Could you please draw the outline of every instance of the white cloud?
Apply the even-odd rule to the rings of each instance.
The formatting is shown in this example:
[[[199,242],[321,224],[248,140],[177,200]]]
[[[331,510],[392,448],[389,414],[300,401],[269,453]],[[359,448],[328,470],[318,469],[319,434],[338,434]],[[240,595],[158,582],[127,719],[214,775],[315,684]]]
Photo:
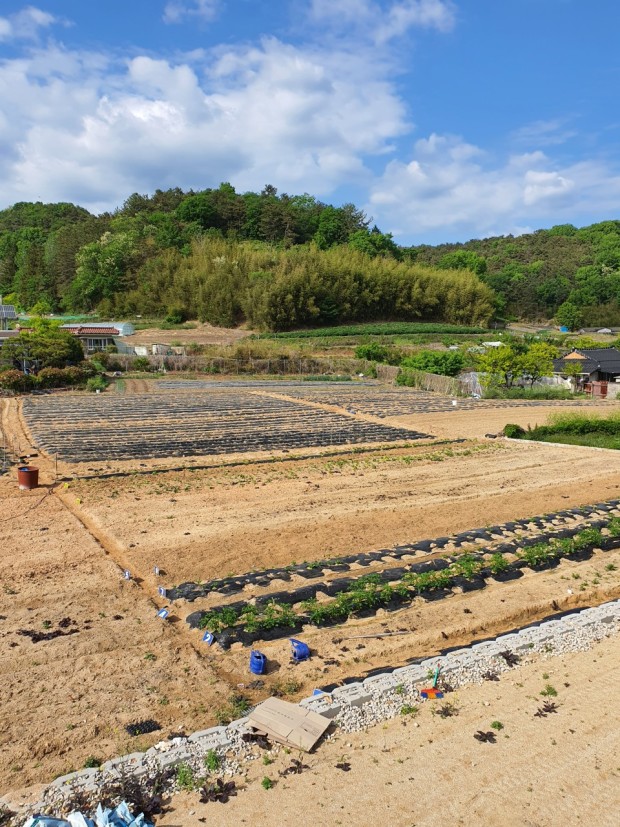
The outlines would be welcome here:
[[[526,145],[546,146],[559,145],[564,143],[579,134],[575,130],[567,128],[568,119],[559,119],[539,120],[526,125],[517,130],[513,135],[513,139],[518,143]]]
[[[71,52],[55,46],[0,65],[0,85],[9,91],[0,102],[0,171],[6,203],[18,200],[73,200],[95,210],[114,207],[132,191],[150,191],[159,186],[208,187],[230,179],[239,189],[256,189],[271,181],[281,189],[326,195],[342,184],[372,180],[364,161],[370,156],[387,151],[393,138],[406,132],[405,107],[391,86],[363,55],[295,47],[270,38],[255,46],[219,51],[204,62],[158,60],[144,55],[116,65],[102,55]]]
[[[204,21],[209,21],[215,18],[219,12],[220,0],[170,0],[164,8],[163,19],[165,23],[180,23],[187,19],[198,18]]]
[[[33,6],[29,6],[8,17],[0,17],[0,41],[24,39],[29,40],[36,39],[42,29],[46,29],[56,23],[64,22],[52,15]]]
[[[383,175],[373,183],[368,207],[383,227],[405,238],[441,235],[445,240],[522,232],[524,227],[539,226],[543,223],[560,223],[582,213],[605,215],[617,208],[620,197],[620,175],[601,161],[591,160],[565,165],[556,163],[540,151],[513,156],[495,164],[481,149],[453,136],[432,135],[415,143],[412,159],[408,162],[393,160],[387,165]]]
[[[365,37],[378,45],[382,45],[395,38],[404,36],[412,28],[433,28],[443,32],[451,30],[455,23],[455,10],[451,0],[398,0],[385,7],[375,0],[311,0],[309,15],[311,21],[320,25],[328,24],[335,32],[354,32]]]

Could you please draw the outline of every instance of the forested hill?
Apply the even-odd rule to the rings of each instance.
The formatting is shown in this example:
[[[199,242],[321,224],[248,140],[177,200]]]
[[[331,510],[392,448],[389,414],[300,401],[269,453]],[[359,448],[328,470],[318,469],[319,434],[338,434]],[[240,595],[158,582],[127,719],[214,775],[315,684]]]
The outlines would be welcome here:
[[[288,196],[268,186],[260,193],[237,194],[230,184],[222,184],[218,189],[186,193],[179,189],[157,190],[152,197],[133,194],[116,213],[96,216],[70,204],[20,203],[0,213],[0,289],[5,301],[39,313],[62,310],[81,313],[96,310],[104,316],[156,315],[173,319],[196,318],[225,326],[247,321],[253,327],[275,330],[351,321],[394,320],[434,320],[477,325],[487,323],[493,313],[493,292],[468,270],[449,270],[420,265],[376,227],[370,228],[368,218],[351,204],[334,208],[308,195]]]
[[[116,212],[96,216],[73,204],[20,203],[0,213],[0,295],[23,310],[84,312],[97,311],[105,316],[153,315],[180,318],[196,317],[217,324],[233,325],[245,321],[256,327],[283,330],[296,327],[354,321],[422,319],[471,324],[486,323],[493,314],[530,319],[556,318],[568,325],[620,323],[620,222],[611,221],[581,229],[566,225],[524,236],[494,238],[457,245],[399,247],[351,203],[338,208],[321,202],[309,195],[288,196],[267,185],[261,193],[237,193],[229,183],[205,191],[158,190],[151,196],[132,194]]]
[[[612,220],[579,229],[569,224],[516,237],[506,236],[474,240],[465,243],[415,247],[410,250],[418,262],[443,267],[472,269],[497,293],[499,315],[513,319],[546,320],[551,318],[572,328],[581,326],[620,325],[620,221]]]

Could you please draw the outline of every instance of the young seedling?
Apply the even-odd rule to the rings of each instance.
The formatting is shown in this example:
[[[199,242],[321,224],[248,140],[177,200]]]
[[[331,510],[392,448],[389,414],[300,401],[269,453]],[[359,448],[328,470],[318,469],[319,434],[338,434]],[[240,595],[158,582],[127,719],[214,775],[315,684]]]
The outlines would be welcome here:
[[[410,704],[406,704],[401,707],[400,713],[402,716],[411,715],[416,715],[420,709],[418,707]]]
[[[479,730],[474,734],[474,738],[482,743],[496,743],[496,736],[494,732],[490,731],[483,731]]]
[[[301,774],[304,770],[309,769],[309,766],[302,763],[301,759],[291,759],[291,765],[284,770],[279,772],[279,775],[283,777],[293,774]]]
[[[540,693],[541,695],[547,697],[556,697],[558,693],[556,689],[552,685],[548,684],[544,688]]]
[[[205,803],[212,802],[227,803],[230,798],[237,795],[236,784],[234,781],[224,782],[218,778],[214,784],[203,786],[200,791],[200,802]]]
[[[500,732],[503,728],[504,730],[504,725],[499,721],[493,721],[490,725],[493,730]]]
[[[520,660],[519,656],[508,650],[498,653],[504,659],[508,666],[512,667],[518,664]]]
[[[545,717],[551,713],[557,713],[559,707],[553,702],[547,702],[542,705],[543,706],[538,708],[537,712],[535,713],[535,717]]]
[[[271,789],[274,785],[274,781],[273,780],[266,776],[261,780],[261,785],[263,789],[267,790]]]
[[[205,757],[205,766],[209,772],[215,772],[220,769],[221,765],[221,760],[215,750],[211,749],[207,753]]]
[[[434,710],[434,714],[436,714],[442,718],[454,717],[458,715],[459,711],[455,704],[451,703],[445,703],[440,707],[436,710]]]

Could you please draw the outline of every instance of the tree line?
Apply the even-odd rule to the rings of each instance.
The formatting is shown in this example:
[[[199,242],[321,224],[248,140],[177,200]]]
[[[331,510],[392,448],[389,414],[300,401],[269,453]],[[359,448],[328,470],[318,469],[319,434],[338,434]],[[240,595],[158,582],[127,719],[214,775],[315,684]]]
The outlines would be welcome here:
[[[583,327],[620,325],[620,221],[611,220],[580,228],[566,224],[516,237],[510,235],[469,241],[463,244],[423,245],[409,249],[408,254],[418,262],[442,267],[471,269],[492,289],[496,296],[496,313],[510,320],[545,321],[551,319],[573,330]]]
[[[567,224],[517,237],[507,236],[447,245],[400,247],[351,203],[336,208],[309,195],[280,194],[270,184],[260,192],[238,193],[226,182],[217,188],[198,191],[158,190],[152,195],[132,194],[117,211],[96,216],[74,204],[19,203],[0,213],[0,294],[24,310],[82,313],[96,311],[103,316],[145,314],[174,318],[196,317],[218,324],[236,324],[243,320],[270,331],[351,321],[432,319],[474,324],[488,321],[492,314],[506,319],[555,320],[570,327],[620,324],[620,221],[608,221],[579,229]]]
[[[97,311],[103,316],[164,315],[177,322],[192,317],[220,325],[235,325],[245,321],[257,329],[275,330],[352,321],[425,319],[467,324],[487,324],[493,310],[493,292],[468,270],[451,271],[417,264],[351,204],[335,208],[308,196],[280,195],[269,185],[260,193],[238,194],[229,183],[217,189],[185,193],[181,190],[158,191],[152,196],[132,195],[116,213],[94,216],[74,205],[20,203],[0,213],[0,289],[6,301],[40,313],[61,310],[78,313]]]

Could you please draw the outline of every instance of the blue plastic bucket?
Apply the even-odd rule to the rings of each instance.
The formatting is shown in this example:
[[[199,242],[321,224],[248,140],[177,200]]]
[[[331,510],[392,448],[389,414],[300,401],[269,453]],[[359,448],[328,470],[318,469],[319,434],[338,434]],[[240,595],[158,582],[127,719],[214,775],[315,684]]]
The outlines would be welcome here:
[[[251,673],[259,675],[263,674],[265,669],[266,663],[266,659],[264,655],[260,652],[256,650],[252,650],[250,656],[250,663],[249,667]]]
[[[292,647],[292,656],[294,661],[297,662],[305,660],[310,657],[310,650],[307,644],[295,639],[289,639]]]

